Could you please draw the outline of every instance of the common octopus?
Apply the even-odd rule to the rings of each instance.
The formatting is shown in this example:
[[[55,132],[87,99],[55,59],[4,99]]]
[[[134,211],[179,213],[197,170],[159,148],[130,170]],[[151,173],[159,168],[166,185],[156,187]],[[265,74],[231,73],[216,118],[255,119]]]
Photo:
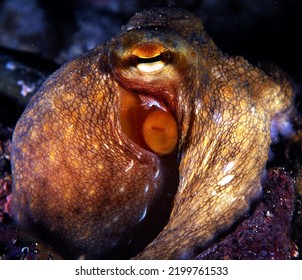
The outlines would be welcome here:
[[[48,78],[39,91],[32,99],[18,122],[13,135],[12,168],[14,181],[13,198],[13,210],[16,222],[21,227],[32,231],[49,242],[65,258],[89,258],[186,259],[194,257],[198,251],[206,246],[247,212],[252,202],[261,196],[261,185],[271,142],[270,127],[275,116],[286,115],[292,101],[292,89],[289,81],[281,71],[273,67],[271,71],[264,71],[250,64],[241,57],[230,57],[219,50],[205,31],[200,19],[188,12],[174,8],[154,8],[135,14],[116,37],[68,63]]]

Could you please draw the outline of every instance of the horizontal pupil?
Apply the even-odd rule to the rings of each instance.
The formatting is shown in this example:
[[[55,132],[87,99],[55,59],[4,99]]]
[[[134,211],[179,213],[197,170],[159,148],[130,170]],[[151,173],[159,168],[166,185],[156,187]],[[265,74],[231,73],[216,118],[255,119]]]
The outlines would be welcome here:
[[[145,58],[137,57],[137,64],[144,63],[150,63],[157,62],[162,60],[161,57],[161,55],[156,56],[151,58]]]
[[[173,54],[171,52],[167,51],[160,53],[159,55],[147,57],[136,55],[131,55],[128,59],[128,63],[130,63],[132,65],[136,66],[139,64],[149,64],[157,62],[161,62],[165,64],[167,64],[171,63],[173,58]]]

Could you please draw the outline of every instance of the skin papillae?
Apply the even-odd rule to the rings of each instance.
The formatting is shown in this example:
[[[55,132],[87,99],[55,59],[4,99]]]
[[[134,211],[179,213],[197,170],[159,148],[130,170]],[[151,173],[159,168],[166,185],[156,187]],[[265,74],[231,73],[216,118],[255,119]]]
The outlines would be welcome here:
[[[16,221],[20,226],[31,230],[49,242],[66,258],[122,258],[134,247],[132,254],[141,259],[174,259],[193,258],[196,251],[204,247],[220,233],[228,228],[249,209],[250,203],[261,194],[261,178],[268,157],[271,121],[276,114],[284,114],[291,104],[292,92],[290,84],[279,70],[266,73],[250,64],[241,57],[230,57],[222,53],[204,31],[201,20],[188,12],[177,9],[160,9],[154,8],[135,15],[115,38],[65,65],[50,77],[31,101],[17,124],[13,138],[12,166],[14,179],[13,206]],[[160,217],[172,208],[166,219]],[[171,206],[168,198],[175,194]]]

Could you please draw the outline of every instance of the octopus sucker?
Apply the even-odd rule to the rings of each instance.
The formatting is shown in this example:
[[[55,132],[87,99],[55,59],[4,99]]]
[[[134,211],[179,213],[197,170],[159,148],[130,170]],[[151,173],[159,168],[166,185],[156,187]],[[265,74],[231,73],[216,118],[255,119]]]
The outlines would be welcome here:
[[[275,67],[262,70],[250,64],[243,57],[230,57],[219,50],[205,31],[201,20],[189,12],[174,8],[155,8],[135,14],[115,38],[66,64],[48,78],[39,91],[31,100],[17,124],[13,136],[12,164],[13,180],[13,213],[18,226],[34,233],[48,242],[65,258],[77,258],[98,259],[102,258],[173,259],[193,258],[222,232],[228,229],[249,211],[250,205],[261,193],[261,179],[264,173],[271,141],[270,128],[275,116],[287,115],[292,102],[293,92],[288,77]]]

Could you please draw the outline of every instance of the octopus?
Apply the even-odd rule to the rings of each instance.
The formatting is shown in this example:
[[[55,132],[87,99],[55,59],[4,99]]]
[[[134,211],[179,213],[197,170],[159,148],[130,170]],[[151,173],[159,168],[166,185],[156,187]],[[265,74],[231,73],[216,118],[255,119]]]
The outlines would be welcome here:
[[[134,15],[117,36],[64,65],[48,78],[31,100],[17,124],[13,136],[12,150],[13,198],[12,204],[15,221],[19,227],[32,232],[48,242],[65,258],[73,259],[80,258],[94,259],[101,258],[172,259],[191,259],[244,216],[261,195],[271,140],[271,125],[276,119],[285,117],[291,108],[293,93],[290,81],[284,73],[276,67],[257,68],[241,57],[232,57],[220,51],[205,31],[201,20],[189,12],[175,8],[153,8]]]

